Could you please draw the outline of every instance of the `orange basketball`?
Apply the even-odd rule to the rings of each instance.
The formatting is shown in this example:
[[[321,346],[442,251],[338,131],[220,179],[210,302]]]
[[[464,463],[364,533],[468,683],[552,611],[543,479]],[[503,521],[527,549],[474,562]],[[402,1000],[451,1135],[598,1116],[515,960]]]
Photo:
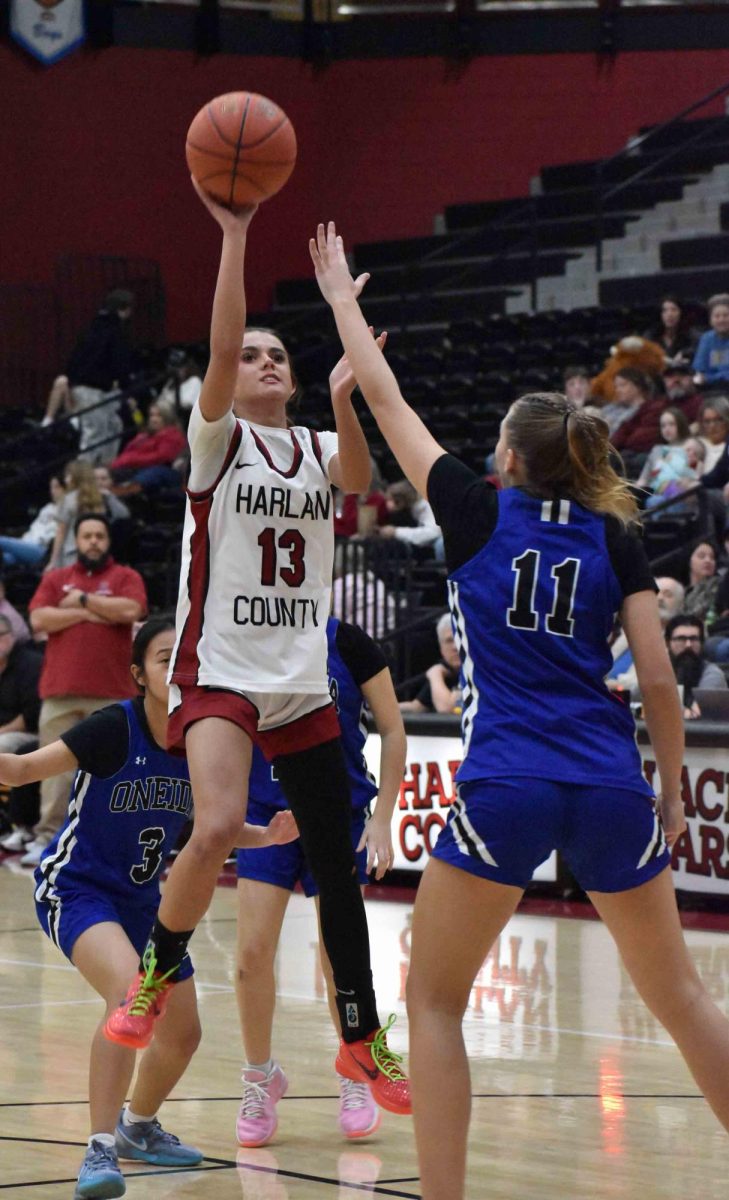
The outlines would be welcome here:
[[[283,187],[292,172],[296,160],[297,148],[295,132],[286,114],[273,102],[262,95],[246,92],[235,92],[215,97],[197,113],[188,130],[186,144],[186,156],[189,169],[197,181],[213,198],[230,207],[259,202],[273,195]]]

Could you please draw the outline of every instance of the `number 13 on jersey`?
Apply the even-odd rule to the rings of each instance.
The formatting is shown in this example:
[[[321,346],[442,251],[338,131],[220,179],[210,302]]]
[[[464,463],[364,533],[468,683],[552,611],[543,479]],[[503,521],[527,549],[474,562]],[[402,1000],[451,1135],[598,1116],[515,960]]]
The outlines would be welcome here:
[[[528,549],[513,559],[511,566],[515,575],[512,607],[507,610],[506,619],[509,627],[532,631],[539,630],[541,616],[535,607],[535,598],[541,563],[541,551]],[[567,558],[551,568],[550,575],[553,582],[552,608],[545,618],[545,627],[547,632],[556,636],[573,637],[574,623],[573,615],[575,596],[581,563],[578,558]]]

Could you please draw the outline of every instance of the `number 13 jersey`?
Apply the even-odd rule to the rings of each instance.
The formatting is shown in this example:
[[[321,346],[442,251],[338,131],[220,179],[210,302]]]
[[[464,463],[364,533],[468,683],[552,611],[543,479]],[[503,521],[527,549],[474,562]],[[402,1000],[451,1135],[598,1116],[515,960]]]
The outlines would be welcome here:
[[[338,447],[336,433],[319,434],[302,427],[282,429],[253,424],[228,414],[216,422],[206,422],[196,405],[188,429],[192,461],[183,537],[180,586],[176,620],[178,635],[170,670],[170,682],[184,686],[209,686],[245,692],[328,694],[326,626],[330,607],[334,545],[332,492],[327,468]]]

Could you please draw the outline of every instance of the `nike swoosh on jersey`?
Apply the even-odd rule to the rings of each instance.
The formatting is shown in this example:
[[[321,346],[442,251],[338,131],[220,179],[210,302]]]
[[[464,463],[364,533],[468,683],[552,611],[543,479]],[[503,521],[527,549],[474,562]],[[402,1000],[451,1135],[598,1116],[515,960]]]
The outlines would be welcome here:
[[[235,465],[235,469],[241,469],[247,467],[255,466],[257,464],[254,462],[237,462]]]

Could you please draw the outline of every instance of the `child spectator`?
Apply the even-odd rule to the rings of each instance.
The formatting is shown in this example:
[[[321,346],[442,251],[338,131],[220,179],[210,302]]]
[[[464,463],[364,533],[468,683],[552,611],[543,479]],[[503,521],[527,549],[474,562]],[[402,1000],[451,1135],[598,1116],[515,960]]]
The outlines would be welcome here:
[[[711,328],[701,336],[693,361],[694,379],[698,385],[720,386],[729,383],[729,293],[720,293],[710,297],[707,306]]]

